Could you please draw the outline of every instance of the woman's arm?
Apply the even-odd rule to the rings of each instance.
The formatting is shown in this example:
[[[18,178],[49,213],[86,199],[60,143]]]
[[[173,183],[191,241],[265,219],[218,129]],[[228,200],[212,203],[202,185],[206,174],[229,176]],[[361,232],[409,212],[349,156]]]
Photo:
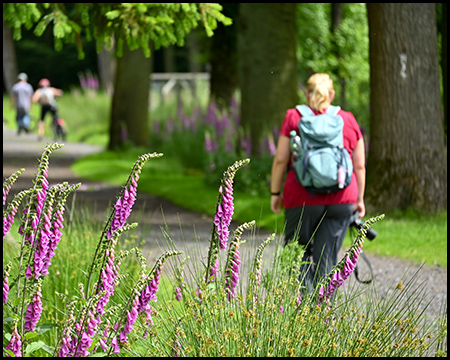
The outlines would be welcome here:
[[[271,194],[281,192],[281,189],[284,175],[290,159],[290,153],[289,138],[283,135],[280,135],[278,142],[276,153],[273,161],[271,175]],[[282,199],[281,194],[279,195],[271,195],[271,210],[276,213],[281,213]]]
[[[359,211],[359,217],[363,217],[365,215],[365,211],[364,196],[366,175],[365,162],[365,154],[364,139],[360,137],[352,154],[353,166],[354,171],[356,176],[358,187],[358,195],[357,200],[354,206],[354,210]]]

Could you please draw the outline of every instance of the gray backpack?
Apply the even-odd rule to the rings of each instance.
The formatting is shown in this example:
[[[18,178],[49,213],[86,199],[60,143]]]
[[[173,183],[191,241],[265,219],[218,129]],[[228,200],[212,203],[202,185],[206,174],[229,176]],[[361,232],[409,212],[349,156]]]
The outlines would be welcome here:
[[[344,121],[338,114],[340,107],[330,106],[324,114],[315,115],[307,105],[298,105],[296,108],[302,116],[298,126],[300,136],[294,131],[291,132],[291,139],[292,159],[293,167],[296,173],[297,180],[311,193],[327,193],[336,192],[344,188],[350,184],[353,170],[352,161],[347,150],[343,144],[343,131]]]

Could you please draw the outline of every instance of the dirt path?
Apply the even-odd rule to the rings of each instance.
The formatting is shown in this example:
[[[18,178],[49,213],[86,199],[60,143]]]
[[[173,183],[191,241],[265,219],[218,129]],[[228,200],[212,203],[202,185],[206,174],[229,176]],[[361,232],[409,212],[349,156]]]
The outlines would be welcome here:
[[[160,228],[165,228],[176,247],[193,257],[206,258],[212,218],[184,209],[156,196],[138,192],[136,204],[128,222],[137,222],[146,228],[146,241],[143,252],[151,264],[161,254],[162,250],[159,244],[164,243],[164,235]],[[48,178],[50,185],[66,181],[70,184],[82,183],[74,198],[70,197],[67,204],[75,203],[75,209],[87,207],[93,221],[104,221],[109,212],[109,207],[115,200],[121,187],[81,179],[75,175],[69,165],[78,158],[93,153],[103,151],[101,147],[66,142],[64,147],[51,154]],[[39,143],[35,134],[24,134],[17,136],[15,131],[3,128],[3,179],[21,168],[26,169],[11,189],[8,201],[18,191],[31,187],[42,150],[51,139],[45,139]],[[397,259],[368,255],[374,272],[374,282],[370,285],[359,285],[352,276],[345,286],[366,289],[375,288],[381,299],[392,290],[392,286],[401,281],[405,284],[420,267],[410,262]],[[441,304],[447,300],[447,268],[433,267],[425,267],[419,271],[421,280],[426,282],[426,297],[421,306],[429,300],[432,305],[426,310],[426,314],[431,317],[438,316]],[[266,239],[269,234],[265,231],[256,230],[255,242],[251,241],[241,247],[241,258],[245,259],[246,254],[253,246]],[[270,266],[270,257],[274,254],[273,247],[266,250],[265,266]],[[367,277],[369,273],[366,265],[361,261],[361,277]],[[233,223],[230,230],[234,230],[237,224]]]

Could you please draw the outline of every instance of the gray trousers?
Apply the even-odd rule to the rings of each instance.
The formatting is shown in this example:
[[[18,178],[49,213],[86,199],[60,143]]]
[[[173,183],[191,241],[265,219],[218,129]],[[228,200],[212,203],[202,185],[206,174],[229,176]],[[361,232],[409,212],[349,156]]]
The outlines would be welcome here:
[[[285,210],[286,227],[285,230],[285,246],[288,242],[297,240],[300,244],[305,246],[305,251],[302,262],[309,262],[301,266],[300,271],[300,280],[304,286],[305,294],[311,292],[317,283],[321,281],[324,276],[328,274],[337,263],[337,256],[348,230],[353,212],[353,204],[340,204],[338,205],[327,205],[307,206],[291,208]]]

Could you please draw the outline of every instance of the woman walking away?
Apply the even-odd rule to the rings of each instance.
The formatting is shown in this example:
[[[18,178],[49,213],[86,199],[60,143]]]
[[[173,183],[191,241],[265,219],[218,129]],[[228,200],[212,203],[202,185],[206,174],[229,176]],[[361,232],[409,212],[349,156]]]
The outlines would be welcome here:
[[[308,262],[311,256],[313,261],[306,265],[302,265],[300,278],[306,292],[311,292],[315,286],[337,263],[337,256],[347,232],[353,213],[358,210],[360,218],[365,215],[364,193],[365,183],[365,153],[363,136],[357,123],[352,113],[336,108],[337,112],[335,118],[343,120],[343,145],[350,156],[353,167],[350,184],[340,189],[327,193],[317,193],[305,188],[297,179],[291,158],[292,154],[290,143],[291,134],[293,130],[299,135],[299,123],[306,114],[301,114],[299,109],[288,109],[282,126],[275,156],[273,160],[271,176],[271,208],[273,212],[280,213],[283,205],[285,209],[285,245],[291,241],[297,241],[306,248],[302,261]],[[319,115],[325,114],[333,101],[335,93],[332,80],[327,74],[315,74],[308,79],[306,91],[306,96],[309,108],[302,112],[309,112],[313,121]],[[281,186],[286,173],[283,191]]]

